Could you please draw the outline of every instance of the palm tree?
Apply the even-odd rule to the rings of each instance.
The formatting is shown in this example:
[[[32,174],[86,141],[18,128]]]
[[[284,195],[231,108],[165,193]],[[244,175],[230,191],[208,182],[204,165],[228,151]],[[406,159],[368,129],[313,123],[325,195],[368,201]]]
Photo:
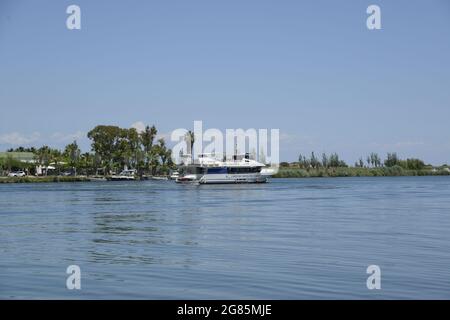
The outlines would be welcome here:
[[[87,176],[88,174],[89,176],[89,169],[94,167],[94,159],[92,155],[88,152],[81,154],[80,159],[81,166],[84,170]]]
[[[74,172],[75,175],[77,175],[77,167],[79,164],[79,160],[81,152],[76,141],[74,141],[74,142],[66,146],[64,151],[64,155],[67,160],[68,160],[69,164]]]
[[[364,163],[362,157],[359,159],[359,167],[363,168],[364,167]]]
[[[39,166],[43,166],[46,167],[45,173],[47,176],[47,168],[50,162],[50,155],[51,151],[49,147],[48,146],[44,146],[36,150],[36,152],[34,156],[36,162]]]
[[[50,163],[53,164],[58,174],[60,173],[60,166],[62,155],[61,151],[57,149],[50,149],[50,159],[51,159]]]

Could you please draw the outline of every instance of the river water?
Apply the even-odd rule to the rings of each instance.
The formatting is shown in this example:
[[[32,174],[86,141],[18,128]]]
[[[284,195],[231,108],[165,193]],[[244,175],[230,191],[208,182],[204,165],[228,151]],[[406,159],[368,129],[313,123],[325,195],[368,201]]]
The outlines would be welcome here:
[[[272,179],[268,184],[198,186],[177,184],[172,181],[17,184],[0,185],[0,298],[125,299],[430,299],[450,299],[450,177],[375,177],[362,178]],[[68,265],[78,265],[81,271],[81,290],[66,289],[67,269]],[[381,271],[381,290],[367,290],[368,265],[378,265]]]

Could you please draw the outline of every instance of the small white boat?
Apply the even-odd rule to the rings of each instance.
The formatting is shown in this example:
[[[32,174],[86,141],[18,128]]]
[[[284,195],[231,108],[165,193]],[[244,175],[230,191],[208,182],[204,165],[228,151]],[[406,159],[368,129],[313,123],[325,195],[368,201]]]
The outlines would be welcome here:
[[[177,180],[179,177],[179,173],[178,171],[174,171],[170,176],[169,178],[172,180]]]
[[[124,170],[118,175],[112,175],[109,179],[109,180],[114,181],[128,181],[135,180],[136,178],[135,173],[136,175],[136,170],[134,169],[130,169],[132,170]]]
[[[176,180],[177,183],[186,183],[198,181],[199,178],[198,177],[196,174],[184,174],[186,175],[179,176]]]

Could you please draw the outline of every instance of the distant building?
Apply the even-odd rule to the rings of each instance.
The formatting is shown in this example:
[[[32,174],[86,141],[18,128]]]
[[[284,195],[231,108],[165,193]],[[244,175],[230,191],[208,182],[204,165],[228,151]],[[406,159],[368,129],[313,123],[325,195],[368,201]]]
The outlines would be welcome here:
[[[34,154],[31,152],[0,152],[0,163],[2,163],[7,162],[9,158],[10,159],[14,160],[16,164],[19,162],[25,164],[33,164],[35,163]],[[6,174],[5,173],[2,169],[7,169],[4,165],[0,167],[0,175]],[[18,169],[24,169],[27,173],[28,174],[29,173],[28,168],[24,168],[26,167],[30,167],[24,165],[24,167]]]
[[[11,158],[18,161],[26,163],[35,163],[34,154],[35,153],[29,152],[0,152],[0,160]]]
[[[36,175],[45,175],[52,171],[56,169],[54,165],[54,163],[52,163],[52,165],[47,166],[37,165],[36,162],[34,153],[30,152],[0,152],[0,161],[10,158],[14,160],[19,161],[25,164],[36,164],[35,169],[34,171]],[[58,164],[66,164],[63,162],[58,162]],[[26,170],[28,174],[29,173],[27,168]]]

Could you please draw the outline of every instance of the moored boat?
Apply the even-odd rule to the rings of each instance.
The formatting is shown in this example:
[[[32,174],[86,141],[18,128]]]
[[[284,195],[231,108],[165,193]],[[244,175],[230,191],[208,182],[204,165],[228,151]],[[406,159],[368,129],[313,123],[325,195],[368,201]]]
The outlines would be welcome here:
[[[115,181],[128,181],[135,180],[136,178],[136,170],[132,169],[128,170],[124,170],[118,175],[113,175],[108,178],[108,180]]]
[[[168,177],[172,180],[176,180],[180,176],[178,171],[175,171]]]
[[[195,163],[182,166],[178,169],[182,172],[176,180],[177,183],[188,182],[197,182],[200,184],[225,184],[248,183],[263,183],[267,182],[269,176],[271,175],[269,171],[265,171],[262,175],[262,170],[265,166],[264,164],[251,159],[250,160],[249,154],[241,155],[234,155],[232,159],[225,159],[222,161],[218,160],[211,156],[204,154],[198,156],[198,161]]]

